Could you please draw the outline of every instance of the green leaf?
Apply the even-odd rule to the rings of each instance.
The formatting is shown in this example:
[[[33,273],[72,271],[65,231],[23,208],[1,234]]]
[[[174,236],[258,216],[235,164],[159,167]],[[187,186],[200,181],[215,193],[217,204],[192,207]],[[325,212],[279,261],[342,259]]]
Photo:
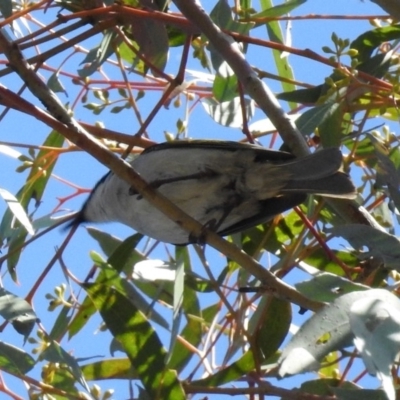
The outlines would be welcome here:
[[[182,308],[186,318],[187,323],[180,334],[186,341],[196,348],[200,345],[203,333],[202,314],[196,293],[188,282],[193,275],[189,251],[188,247],[177,246],[176,251],[175,258],[184,263],[185,273],[185,279]],[[193,353],[187,346],[176,340],[168,364],[169,368],[181,371],[192,358]]]
[[[356,39],[350,44],[350,48],[358,50],[357,59],[361,62],[367,61],[370,57],[373,51],[383,43],[398,39],[400,38],[400,25],[391,25],[385,27],[377,28],[373,30],[365,32]]]
[[[24,375],[30,371],[35,365],[35,360],[28,354],[22,350],[16,347],[6,343],[0,341],[0,369],[7,372],[18,375]]]
[[[113,252],[120,246],[123,241],[120,239],[108,233],[92,227],[86,227],[87,230],[91,237],[95,239],[98,243],[101,249],[107,257],[110,257]]]
[[[290,92],[296,89],[294,84],[284,80],[294,80],[293,70],[288,61],[288,57],[282,57],[282,52],[277,50],[272,50],[272,53],[279,76],[284,79],[281,82],[282,88],[284,92]],[[263,11],[259,14],[266,13],[262,16],[280,16],[289,12],[306,1],[304,0],[290,0],[280,5],[273,7],[272,0],[261,0],[261,4]],[[285,42],[280,23],[277,21],[270,21],[266,26],[269,38],[271,41],[283,44]],[[292,103],[289,107],[294,108],[296,105]]]
[[[55,363],[66,364],[69,368],[72,374],[77,381],[89,392],[89,388],[84,377],[80,368],[75,358],[73,357],[67,352],[55,341],[51,341],[50,343],[40,355],[40,358]]]
[[[118,52],[123,60],[127,61],[130,64],[132,64],[132,67],[135,71],[144,75],[148,71],[148,67],[143,60],[139,58],[133,49],[138,49],[138,45],[135,41],[131,41],[130,46],[124,42],[121,43],[118,48]]]
[[[249,31],[254,25],[254,23],[242,23],[235,21],[232,17],[232,12],[228,3],[226,0],[219,0],[211,12],[210,16],[213,22],[222,29],[230,30],[231,31],[245,35],[247,35]]]
[[[37,154],[25,184],[18,192],[16,197],[23,208],[27,211],[29,203],[33,199],[35,202],[35,207],[39,205],[45,190],[46,186],[51,175],[57,159],[51,150],[41,149]],[[26,236],[26,229],[20,229],[19,223],[13,226],[12,223],[14,216],[10,210],[6,210],[0,225],[0,240],[8,239],[9,249],[8,251],[10,255],[7,259],[7,267],[14,280],[16,280],[15,268],[18,262],[21,250],[19,247],[25,242]],[[52,131],[43,143],[43,146],[50,147],[62,147],[65,138],[56,131]]]
[[[386,393],[388,398],[394,400],[396,399],[396,392],[391,371],[400,348],[400,300],[394,295],[389,293],[393,298],[394,301],[388,302],[386,298],[370,297],[358,299],[352,306],[350,310],[350,324],[352,331],[356,338],[355,345],[362,358],[367,369],[370,374],[378,377],[382,384],[383,389]]]
[[[341,144],[343,133],[342,122],[345,108],[343,103],[336,103],[336,107],[332,107],[325,116],[322,120],[318,126],[318,130],[321,141],[324,148],[331,147],[339,147]]]
[[[369,74],[376,77],[381,78],[388,72],[390,67],[392,63],[393,51],[389,51],[384,53],[373,56],[369,58],[357,66],[358,70]]]
[[[171,25],[167,26],[167,30],[169,42],[169,46],[172,47],[182,46],[185,42],[186,40],[186,34],[180,29]]]
[[[297,127],[303,135],[308,135],[314,132],[317,127],[325,120],[336,112],[339,107],[339,104],[335,102],[326,102],[326,103],[312,108],[303,113],[295,122]]]
[[[215,99],[219,102],[229,101],[238,96],[238,81],[237,77],[225,61],[219,67],[218,71],[215,77],[212,88]]]
[[[170,338],[169,352],[168,353],[167,362],[168,364],[173,353],[174,348],[177,342],[177,338],[179,333],[180,326],[183,308],[184,284],[184,262],[183,257],[176,260],[176,266],[173,296],[173,319]]]
[[[127,270],[131,271],[134,264],[144,259],[144,257],[135,250],[136,247],[140,241],[143,237],[143,234],[134,234],[129,237],[122,242],[112,253],[109,257],[107,262],[117,271],[120,272]]]
[[[99,45],[91,49],[84,59],[81,64],[85,64],[85,66],[77,71],[81,78],[85,78],[91,75],[98,70],[99,67],[115,52],[113,47],[115,39],[119,37],[114,30],[108,29],[110,30],[105,31],[102,39]]]
[[[1,0],[0,3],[0,11],[4,19],[8,18],[11,16],[12,16],[13,11],[13,7],[12,0]]]
[[[319,85],[311,88],[294,90],[286,92],[279,93],[276,97],[279,99],[292,102],[304,104],[313,104],[317,102],[320,97],[322,93],[323,85]]]
[[[279,299],[275,297],[266,295],[262,297],[256,311],[251,318],[249,325],[249,331],[252,332],[252,344],[257,351],[261,350],[263,358],[266,359],[273,355],[278,349],[284,340],[289,330],[292,317],[291,308],[291,304],[284,300]]]
[[[167,31],[164,23],[155,19],[145,18],[137,18],[130,26],[131,31],[140,51],[150,63],[148,66],[156,77],[160,75],[158,71],[164,71],[165,66],[168,58],[169,46],[169,41]],[[154,66],[157,68],[152,68]]]
[[[7,204],[9,208],[12,213],[18,220],[26,230],[29,234],[34,235],[34,229],[31,223],[29,218],[26,213],[25,210],[19,202],[18,199],[5,189],[0,188],[0,195],[4,200]]]
[[[131,283],[119,276],[119,272],[104,261],[99,255],[92,253],[92,258],[96,265],[100,268],[100,272],[96,279],[96,284],[113,286],[126,296],[135,306],[145,314],[150,313],[151,317],[150,318],[166,329],[168,329],[169,325],[165,319],[155,310],[148,303],[140,294]],[[78,333],[86,324],[91,316],[97,311],[92,301],[88,295],[82,303],[78,311],[72,320],[69,326],[69,334],[71,338]],[[121,244],[122,247],[126,247],[129,241]],[[130,239],[132,243],[136,235],[133,235]],[[154,296],[149,298],[156,300],[157,296]],[[115,254],[118,253],[117,249]]]
[[[84,287],[90,297],[98,310],[111,333],[122,345],[137,373],[147,391],[148,395],[153,399],[172,399],[177,400],[186,398],[184,391],[179,381],[175,372],[166,368],[165,360],[166,352],[160,340],[144,315],[136,308],[134,304],[118,291],[108,285],[100,284],[85,284]]]
[[[308,0],[289,0],[282,4],[276,5],[278,6],[273,6],[269,0],[261,0],[261,4],[263,9],[263,11],[252,15],[252,18],[266,18],[279,17],[289,13],[294,9],[305,3]],[[257,23],[256,26],[257,27],[265,23]]]
[[[38,319],[34,311],[29,303],[25,300],[15,295],[3,288],[0,288],[0,314],[3,318],[12,323],[17,332],[27,337],[29,335]]]
[[[137,379],[137,375],[132,367],[131,362],[128,358],[118,359],[115,358],[87,364],[81,366],[82,373],[87,381],[94,380],[123,379]]]
[[[59,313],[55,321],[52,329],[49,334],[49,337],[54,340],[57,341],[63,336],[68,329],[71,319],[72,316],[71,311],[71,307],[65,306],[64,305]],[[72,300],[73,299],[68,299],[68,301]]]
[[[241,128],[243,123],[241,104],[240,99],[237,97],[232,100],[220,103],[213,99],[203,99],[202,104],[206,112],[218,123],[224,126],[235,128]],[[252,100],[245,98],[245,113],[250,120],[254,114],[254,103]]]
[[[58,71],[55,71],[50,77],[47,82],[47,86],[54,92],[61,92],[67,94],[66,90],[62,84],[60,80],[58,75]]]

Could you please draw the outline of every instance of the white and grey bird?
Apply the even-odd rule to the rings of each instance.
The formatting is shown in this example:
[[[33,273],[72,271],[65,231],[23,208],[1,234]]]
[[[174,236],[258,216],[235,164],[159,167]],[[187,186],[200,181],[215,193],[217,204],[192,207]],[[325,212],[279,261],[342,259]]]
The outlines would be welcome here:
[[[241,231],[264,222],[281,213],[303,202],[308,194],[316,194],[329,197],[344,198],[354,198],[356,194],[355,188],[346,174],[339,171],[342,164],[342,154],[338,148],[327,148],[303,158],[295,158],[290,153],[275,151],[252,145],[233,142],[201,141],[178,141],[159,144],[146,149],[131,162],[132,167],[151,185],[189,215],[222,236]],[[108,222],[115,221],[130,226],[138,232],[164,242],[182,245],[197,241],[135,191],[128,183],[116,176],[113,172],[109,172],[98,182],[76,218],[71,225],[86,222]]]

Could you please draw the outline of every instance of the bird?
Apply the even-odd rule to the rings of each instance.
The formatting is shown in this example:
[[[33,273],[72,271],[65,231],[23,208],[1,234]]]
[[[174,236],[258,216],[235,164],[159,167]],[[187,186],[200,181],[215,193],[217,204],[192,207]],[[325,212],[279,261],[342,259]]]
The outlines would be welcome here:
[[[353,199],[356,195],[356,190],[348,175],[341,171],[342,161],[342,152],[337,148],[325,148],[301,158],[295,158],[291,153],[269,149],[256,145],[229,141],[207,140],[178,140],[154,145],[146,149],[129,163],[149,185],[157,190],[177,206],[204,226],[213,230],[221,236],[230,235],[263,223],[284,212],[304,202],[309,193],[334,198]],[[180,245],[199,242],[199,238],[193,237],[151,204],[128,183],[110,171],[98,182],[70,225],[79,225],[86,222],[119,222],[133,228],[137,232],[162,242]]]

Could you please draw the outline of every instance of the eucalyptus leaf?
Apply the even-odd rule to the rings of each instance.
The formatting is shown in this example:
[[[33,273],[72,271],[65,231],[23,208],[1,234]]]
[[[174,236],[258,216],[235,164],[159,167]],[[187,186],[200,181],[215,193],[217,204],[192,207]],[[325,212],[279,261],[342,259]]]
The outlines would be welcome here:
[[[16,375],[24,375],[28,373],[35,365],[35,360],[27,353],[21,349],[14,346],[10,344],[0,341],[0,367],[2,371],[9,372]]]
[[[240,98],[236,97],[230,101],[220,103],[213,99],[203,99],[202,104],[206,112],[218,123],[224,126],[235,128],[241,128],[243,124],[242,111]],[[245,111],[248,118],[251,119],[254,114],[254,103],[252,100],[245,98]]]
[[[283,350],[279,362],[279,374],[281,377],[317,369],[321,361],[326,355],[332,351],[341,349],[349,346],[353,343],[354,334],[350,325],[351,311],[353,304],[359,300],[376,302],[381,301],[385,302],[391,306],[398,307],[400,303],[396,296],[383,289],[372,289],[365,291],[358,291],[345,294],[341,296],[328,305],[319,310],[308,320],[304,323]]]
[[[7,204],[9,208],[13,214],[24,227],[29,234],[34,235],[34,229],[25,211],[25,210],[19,202],[18,199],[5,189],[0,188],[0,195]]]
[[[55,341],[51,341],[49,345],[44,349],[40,355],[40,358],[49,361],[53,363],[60,363],[65,364],[69,367],[71,372],[77,381],[88,391],[90,390],[80,368],[78,363],[74,357],[67,352]]]
[[[332,234],[336,236],[343,236],[355,249],[359,251],[359,258],[364,259],[374,258],[379,262],[380,262],[388,269],[400,270],[400,240],[395,236],[367,225],[357,224],[346,224],[348,225],[338,226],[331,230]],[[365,246],[369,249],[364,251]]]
[[[12,323],[17,332],[21,334],[25,337],[29,335],[38,319],[33,309],[29,303],[25,300],[17,296],[3,288],[0,288],[0,314],[3,318]]]

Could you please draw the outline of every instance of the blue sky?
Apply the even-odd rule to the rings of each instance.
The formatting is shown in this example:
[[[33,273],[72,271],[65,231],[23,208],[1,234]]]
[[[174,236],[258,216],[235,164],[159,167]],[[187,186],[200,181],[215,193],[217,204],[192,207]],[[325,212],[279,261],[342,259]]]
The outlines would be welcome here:
[[[339,37],[353,39],[372,26],[366,21],[339,20],[326,19],[318,20],[294,21],[292,25],[292,46],[302,49],[309,48],[319,53],[323,45],[331,45],[330,35],[335,32]],[[14,284],[5,273],[3,283],[9,291],[24,297],[65,236],[64,232],[57,230],[31,246],[23,253],[18,268],[19,285]],[[53,174],[89,190],[106,171],[105,167],[81,152],[62,155]],[[49,132],[49,128],[27,116],[11,111],[2,122],[0,141],[38,144],[43,142]],[[321,0],[310,0],[294,11],[293,15],[321,14],[326,15],[354,15],[385,14],[376,5],[368,1],[348,0],[325,1]],[[84,278],[91,265],[88,253],[92,250],[100,251],[96,242],[90,238],[85,229],[81,228],[72,241],[64,257],[65,262],[79,278]],[[243,137],[240,130],[217,126],[199,105],[190,116],[190,120],[188,133],[190,137],[235,140],[239,140]],[[63,342],[64,348],[80,356],[108,355],[109,335],[102,333],[94,334],[98,327],[99,318],[90,322],[85,329],[85,338],[91,339],[82,344],[78,338]],[[107,128],[126,133],[135,133],[139,125],[130,110],[116,115],[105,112],[98,116],[93,115],[80,106],[74,117],[89,122],[103,121]],[[331,73],[330,68],[309,60],[291,55],[289,59],[294,68],[296,79],[313,84],[319,84]],[[34,303],[36,312],[49,331],[55,315],[47,314],[47,303],[44,296],[47,292],[52,292],[53,287],[66,281],[59,267],[55,266],[44,284],[36,295]],[[164,132],[176,132],[176,118],[185,119],[185,108],[174,109],[170,106],[170,110],[163,110],[148,128],[152,140],[164,142]],[[0,186],[15,194],[25,182],[26,173],[15,174],[15,169],[20,163],[16,160],[0,153],[2,166]],[[73,190],[53,177],[42,203],[34,218],[50,213],[57,204],[56,198],[71,194]],[[126,237],[132,233],[130,229],[118,224],[109,224],[98,227],[121,238]],[[139,104],[144,116],[150,111],[161,94],[156,92],[148,94]],[[18,346],[22,346],[22,337],[16,335],[9,325],[2,335],[2,340],[8,341]],[[2,78],[2,84],[15,91],[20,88],[21,82],[13,76]],[[179,59],[179,51],[171,51],[168,73],[174,73],[178,67],[175,61]],[[64,205],[71,210],[77,210],[84,201],[84,196],[80,196]],[[266,52],[260,56],[265,57],[265,70],[274,69],[270,53]],[[119,391],[115,399],[127,398],[126,385],[117,386]],[[214,252],[213,259],[213,267],[217,271],[224,261]],[[82,55],[78,53],[68,64],[76,66],[82,59]],[[190,69],[201,70],[196,60],[187,65]],[[73,95],[68,98],[62,94],[58,95],[65,104],[73,99]],[[267,80],[274,91],[281,90],[276,83]],[[249,61],[258,56],[257,52],[249,52]],[[7,377],[7,384],[13,388],[14,380]],[[5,205],[0,202],[0,215],[5,211]],[[370,380],[372,387],[379,386],[376,380]],[[215,2],[203,1],[203,6],[209,6]],[[278,384],[291,386],[290,380]],[[32,96],[25,91],[27,100],[31,100]],[[69,81],[63,78],[65,86],[69,86]],[[26,149],[14,148],[26,154]],[[167,257],[161,250],[159,257]],[[94,39],[88,46],[96,44]],[[263,117],[257,113],[255,119]],[[289,280],[299,279],[298,275]],[[269,144],[266,139],[263,144]],[[258,28],[257,35],[262,28]],[[49,74],[43,71],[44,76]]]

